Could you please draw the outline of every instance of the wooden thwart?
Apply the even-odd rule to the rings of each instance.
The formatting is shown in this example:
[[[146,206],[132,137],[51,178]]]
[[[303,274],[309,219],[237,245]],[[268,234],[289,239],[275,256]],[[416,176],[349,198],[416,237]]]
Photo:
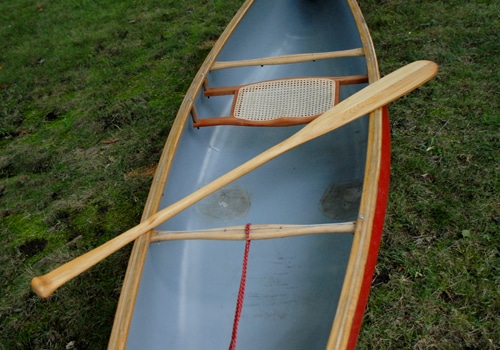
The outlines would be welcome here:
[[[204,87],[204,96],[208,97],[213,96],[234,95],[237,91],[243,87],[248,86],[253,84],[233,86],[217,87],[209,87],[207,79],[206,78],[203,85]],[[368,75],[351,75],[349,76],[325,77],[323,78],[335,80],[340,86],[350,84],[359,84],[368,82]],[[313,79],[316,77],[307,77]],[[288,79],[294,79],[293,77]],[[285,78],[281,80],[286,80]]]
[[[353,233],[355,229],[355,222],[346,222],[342,223],[309,225],[279,225],[275,224],[261,225],[251,225],[250,240],[256,240],[282,238],[313,234],[340,233]],[[152,242],[158,242],[172,240],[246,240],[245,230],[245,226],[233,226],[227,227],[195,231],[155,231],[150,240]]]
[[[264,58],[234,61],[221,61],[213,63],[210,69],[211,71],[223,69],[250,66],[267,65],[288,64],[335,58],[364,56],[364,48],[356,48],[347,50],[318,53],[295,54]]]

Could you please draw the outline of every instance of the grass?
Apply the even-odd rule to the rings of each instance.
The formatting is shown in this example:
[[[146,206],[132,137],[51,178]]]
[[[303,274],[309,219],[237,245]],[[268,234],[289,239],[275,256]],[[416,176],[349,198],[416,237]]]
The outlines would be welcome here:
[[[438,77],[423,88],[391,105],[392,149],[392,179],[387,221],[373,288],[359,344],[364,348],[467,349],[494,349],[500,347],[500,333],[496,320],[500,310],[499,207],[500,122],[498,89],[500,76],[495,57],[499,52],[499,4],[491,1],[424,1],[414,2],[392,1],[363,1],[362,6],[375,41],[382,70],[385,74],[404,63],[419,59],[432,59],[440,65]]]
[[[0,254],[0,349],[25,349],[106,348],[129,251],[124,249],[65,286],[48,300],[40,300],[27,287],[30,279],[110,239],[139,221],[154,169],[180,101],[200,63],[241,3],[234,1],[108,1],[97,3],[84,0],[40,2],[4,0],[0,5],[0,236],[3,243]],[[440,64],[440,73],[432,83],[390,105],[393,149],[391,191],[384,237],[360,340],[359,348],[396,349],[493,349],[500,348],[500,332],[496,321],[500,311],[499,206],[500,123],[498,89],[500,77],[498,65],[500,34],[498,2],[457,0],[435,1],[363,0],[359,1],[373,35],[383,75],[416,59],[430,59]]]
[[[158,1],[138,2],[108,1],[97,3],[84,0],[47,2],[5,1],[0,6],[0,136],[0,238],[4,245],[0,252],[0,290],[0,348],[63,349],[67,346],[78,348],[104,348],[108,338],[127,261],[128,250],[119,253],[69,284],[65,291],[47,300],[39,300],[29,289],[29,281],[34,275],[48,270],[100,244],[138,223],[151,181],[152,170],[156,164],[178,106],[196,70],[238,5],[220,1]]]

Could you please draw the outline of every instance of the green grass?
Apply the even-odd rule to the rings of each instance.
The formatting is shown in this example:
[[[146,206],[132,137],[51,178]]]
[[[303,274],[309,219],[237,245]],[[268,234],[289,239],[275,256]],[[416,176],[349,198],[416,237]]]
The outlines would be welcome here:
[[[79,349],[106,348],[128,256],[129,248],[115,254],[64,287],[48,300],[39,300],[28,287],[29,280],[110,239],[139,221],[151,180],[151,170],[157,162],[176,111],[191,79],[216,39],[240,5],[241,1],[115,1],[93,2],[84,0],[50,1],[7,0],[0,3],[0,240],[0,349],[64,349],[70,344]],[[393,149],[391,189],[385,232],[372,290],[359,343],[359,348],[394,349],[500,349],[500,331],[496,321],[500,312],[499,236],[500,138],[499,90],[500,6],[496,1],[428,1],[365,0],[359,1],[373,35],[383,75],[416,59],[431,59],[440,65],[439,75],[424,87],[390,105]]]
[[[145,2],[113,1],[97,2],[84,0],[40,2],[22,1],[4,1],[0,5],[0,238],[3,243],[0,253],[0,348],[64,349],[68,343],[77,348],[105,348],[111,327],[129,250],[125,249],[74,281],[50,299],[41,301],[30,291],[29,280],[35,275],[49,270],[113,237],[138,223],[151,181],[151,170],[156,164],[181,100],[195,72],[216,39],[239,6],[228,1],[151,1]]]
[[[392,149],[392,178],[387,220],[374,283],[359,344],[364,348],[467,349],[492,349],[500,347],[500,329],[496,320],[500,311],[499,207],[500,171],[500,121],[499,96],[500,71],[496,62],[500,47],[499,3],[491,1],[421,1],[415,2],[393,1],[362,1],[363,10],[373,35],[383,73],[387,73],[405,63],[419,59],[432,59],[441,66],[438,76],[423,88],[391,105]]]

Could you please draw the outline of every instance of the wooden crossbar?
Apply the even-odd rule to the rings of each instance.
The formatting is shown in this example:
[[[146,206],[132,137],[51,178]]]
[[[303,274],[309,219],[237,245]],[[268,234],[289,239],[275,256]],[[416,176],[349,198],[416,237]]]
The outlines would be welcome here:
[[[204,96],[210,97],[211,96],[217,96],[230,95],[234,94],[245,85],[230,86],[218,87],[210,87],[206,78],[203,85],[204,87]],[[353,84],[357,84],[368,83],[368,76],[365,74],[361,75],[340,76],[330,77],[326,77],[326,78],[334,80],[338,82],[340,86],[344,85]],[[314,76],[309,78],[315,78]],[[325,78],[323,77],[317,77],[320,78]]]
[[[286,64],[306,62],[326,59],[348,57],[359,57],[364,56],[364,48],[355,48],[355,49],[317,53],[296,54],[256,59],[252,59],[235,61],[221,61],[213,63],[210,69],[212,71],[223,69],[241,67],[249,66],[268,65]]]
[[[344,223],[309,225],[281,225],[277,224],[259,225],[251,225],[250,239],[255,240],[270,239],[292,237],[311,234],[340,233],[353,233],[355,229],[355,222],[344,222]],[[246,240],[245,230],[245,226],[233,226],[229,227],[217,228],[212,229],[193,231],[155,231],[151,238],[151,242],[157,242],[173,240]]]

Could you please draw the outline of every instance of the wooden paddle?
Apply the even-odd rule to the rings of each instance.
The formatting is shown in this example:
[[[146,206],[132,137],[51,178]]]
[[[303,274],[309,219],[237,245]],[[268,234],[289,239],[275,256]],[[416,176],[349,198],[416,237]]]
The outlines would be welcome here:
[[[375,82],[343,101],[314,120],[289,138],[264,152],[175,203],[153,215],[138,225],[94,249],[44,275],[32,279],[31,286],[40,297],[45,298],[49,296],[58,288],[113,253],[139,237],[207,196],[282,154],[300,145],[323,135],[369,113],[374,110],[387,104],[415,89],[429,80],[437,73],[437,65],[429,61],[417,61],[401,68]]]

